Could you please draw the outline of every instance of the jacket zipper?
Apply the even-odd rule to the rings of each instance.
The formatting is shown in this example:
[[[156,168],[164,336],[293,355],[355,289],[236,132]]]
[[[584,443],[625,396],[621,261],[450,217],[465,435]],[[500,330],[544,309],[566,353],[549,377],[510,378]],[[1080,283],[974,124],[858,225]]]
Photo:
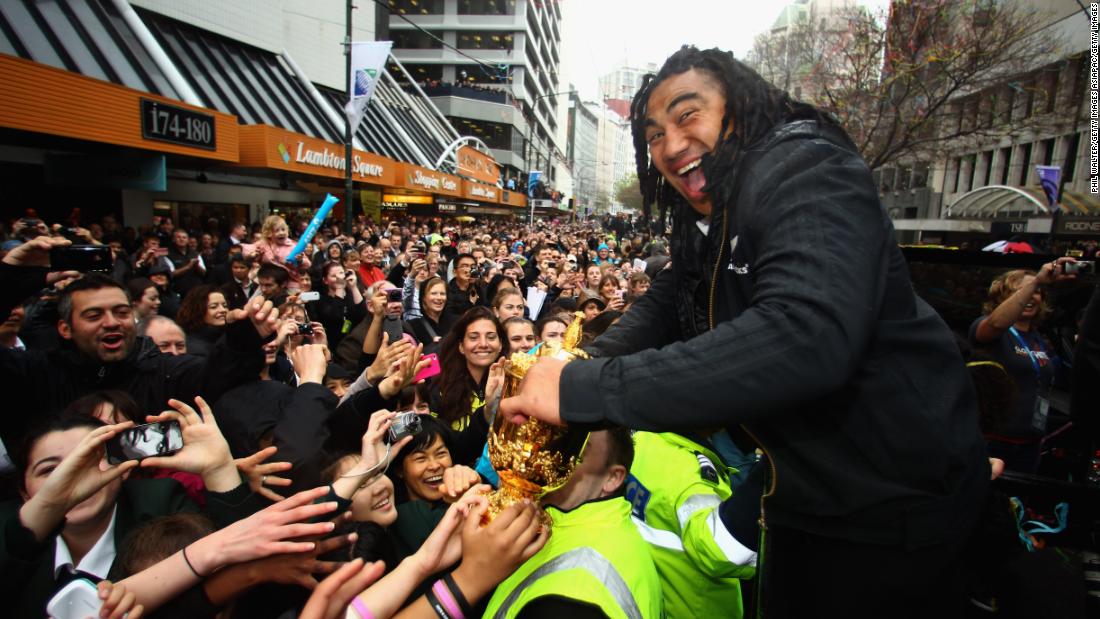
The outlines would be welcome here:
[[[761,529],[761,536],[757,567],[759,571],[757,579],[757,587],[755,600],[757,618],[764,617],[763,578],[764,563],[766,551],[765,540],[767,528],[765,514],[765,499],[774,494],[777,480],[774,462],[766,446],[742,423],[741,428],[759,445],[767,458],[770,474],[769,488],[760,498],[760,516],[758,523]],[[722,229],[718,252],[711,278],[708,303],[708,323],[711,330],[715,329],[714,311],[716,287],[719,270],[728,232],[728,219],[723,216]]]

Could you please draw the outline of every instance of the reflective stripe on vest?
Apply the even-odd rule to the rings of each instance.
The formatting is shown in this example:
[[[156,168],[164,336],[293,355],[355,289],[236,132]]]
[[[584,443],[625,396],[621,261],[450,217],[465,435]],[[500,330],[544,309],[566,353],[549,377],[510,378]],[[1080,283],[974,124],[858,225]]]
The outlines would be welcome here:
[[[672,532],[652,527],[642,520],[632,516],[632,521],[644,540],[653,545],[671,550],[683,552],[684,546],[680,537],[676,534]]]
[[[564,553],[542,564],[519,583],[509,594],[495,614],[494,619],[505,619],[511,607],[528,587],[541,578],[550,574],[576,568],[583,569],[604,585],[616,603],[624,612],[629,619],[642,619],[642,615],[628,586],[611,563],[606,558],[590,547],[581,547]]]
[[[693,515],[700,510],[710,508],[717,508],[721,503],[721,499],[715,494],[697,494],[691,496],[680,504],[677,510],[677,516],[681,531],[687,528],[688,522]]]

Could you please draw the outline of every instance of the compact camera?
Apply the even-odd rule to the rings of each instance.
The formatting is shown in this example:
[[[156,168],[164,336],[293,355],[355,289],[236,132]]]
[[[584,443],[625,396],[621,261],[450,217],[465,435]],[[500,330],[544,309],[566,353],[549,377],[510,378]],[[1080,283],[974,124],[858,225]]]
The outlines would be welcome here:
[[[388,443],[393,444],[398,442],[407,436],[415,436],[422,432],[422,425],[420,419],[419,414],[413,411],[400,412],[394,419],[392,424],[388,430],[387,435]]]
[[[298,323],[297,327],[297,331],[298,335],[308,335],[312,336],[315,332],[311,323],[305,322],[307,323]]]

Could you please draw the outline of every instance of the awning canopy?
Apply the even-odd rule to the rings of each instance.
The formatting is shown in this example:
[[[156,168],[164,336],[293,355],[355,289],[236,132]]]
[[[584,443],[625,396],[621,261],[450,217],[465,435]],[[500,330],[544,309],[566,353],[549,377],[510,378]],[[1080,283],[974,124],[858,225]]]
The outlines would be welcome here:
[[[184,98],[174,89],[140,42],[136,34],[111,3],[94,0],[69,0],[57,2],[43,2],[31,0],[4,0],[0,5],[0,52],[101,80],[179,100]]]
[[[949,218],[988,219],[1017,219],[1041,216],[1050,216],[1046,195],[1042,189],[1037,187],[1016,187],[1001,185],[991,185],[973,190],[959,197],[947,209],[945,215]],[[1061,204],[1064,212],[1069,215],[1100,215],[1100,200],[1093,196],[1064,190]]]

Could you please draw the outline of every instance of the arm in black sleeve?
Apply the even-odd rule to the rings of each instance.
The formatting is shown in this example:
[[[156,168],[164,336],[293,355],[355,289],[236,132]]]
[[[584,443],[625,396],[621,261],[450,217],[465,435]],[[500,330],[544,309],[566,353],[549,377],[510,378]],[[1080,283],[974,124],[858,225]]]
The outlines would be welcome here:
[[[1074,363],[1072,373],[1072,387],[1071,414],[1074,424],[1080,428],[1085,439],[1091,443],[1090,451],[1100,448],[1100,419],[1097,415],[1096,403],[1100,400],[1100,286],[1096,286],[1085,312],[1074,353]]]
[[[761,191],[750,191],[741,199],[746,209],[737,213],[741,242],[754,249],[751,268],[754,285],[750,306],[737,317],[718,323],[714,329],[693,339],[616,358],[578,361],[565,365],[560,382],[560,410],[563,421],[596,423],[606,420],[631,428],[656,431],[712,426],[751,420],[836,392],[854,375],[867,348],[881,306],[892,235],[867,168],[858,155],[821,141],[807,142],[774,156],[766,156],[742,177],[752,178]]]
[[[0,281],[4,281],[4,285],[0,287],[0,315],[5,319],[15,307],[31,296],[47,287],[46,277],[49,271],[46,267],[19,266],[0,263]]]
[[[407,269],[401,262],[397,262],[391,267],[390,271],[387,275],[386,280],[390,282],[399,288],[402,288],[404,284],[404,279]]]
[[[228,325],[224,334],[215,345],[202,370],[199,393],[210,402],[214,401],[229,390],[241,384],[254,380],[260,373],[264,366],[264,354],[262,348],[265,342],[275,337],[273,334],[264,339],[259,335],[251,321],[245,320]]]
[[[479,407],[470,416],[468,425],[462,431],[452,431],[452,458],[455,464],[472,465],[481,455],[487,439],[489,427],[484,414],[484,407]]]
[[[337,406],[335,412],[328,418],[328,428],[330,435],[327,446],[331,449],[358,453],[361,448],[361,437],[366,432],[371,414],[380,409],[394,410],[397,404],[397,399],[385,400],[374,386],[356,393]]]
[[[354,302],[352,293],[345,294],[345,315],[352,325],[356,325],[366,317],[367,313],[367,304],[366,299],[358,303]]]
[[[315,383],[303,383],[296,388],[286,404],[283,417],[274,428],[273,442],[278,448],[278,460],[293,463],[292,486],[288,488],[286,496],[320,485],[319,455],[329,435],[327,421],[335,410],[337,402],[336,396],[322,385]]]
[[[566,616],[572,619],[606,619],[607,616],[600,607],[586,602],[557,595],[540,596],[527,603],[519,612],[517,616],[520,619],[559,619]]]
[[[585,347],[586,351],[594,357],[608,357],[625,355],[651,348],[658,348],[679,339],[678,321],[676,316],[674,278],[671,271],[665,270],[660,273],[647,293],[637,300],[625,314],[590,345]]]

